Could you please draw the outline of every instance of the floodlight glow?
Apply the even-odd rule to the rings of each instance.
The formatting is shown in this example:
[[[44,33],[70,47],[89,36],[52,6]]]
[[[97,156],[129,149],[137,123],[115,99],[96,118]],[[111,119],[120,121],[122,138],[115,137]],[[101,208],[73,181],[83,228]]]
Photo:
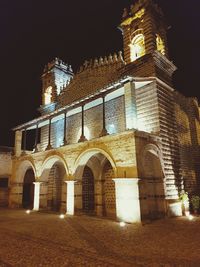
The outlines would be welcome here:
[[[26,213],[29,214],[30,214],[31,211],[30,210],[26,210]]]
[[[194,217],[191,215],[189,215],[188,218],[189,220],[193,220]]]
[[[59,218],[62,219],[64,219],[65,215],[64,217],[64,214],[60,214]]]
[[[185,211],[185,214],[188,218],[190,216],[190,212],[189,211]]]
[[[121,222],[119,223],[120,227],[125,227],[126,223],[125,225],[125,222]]]

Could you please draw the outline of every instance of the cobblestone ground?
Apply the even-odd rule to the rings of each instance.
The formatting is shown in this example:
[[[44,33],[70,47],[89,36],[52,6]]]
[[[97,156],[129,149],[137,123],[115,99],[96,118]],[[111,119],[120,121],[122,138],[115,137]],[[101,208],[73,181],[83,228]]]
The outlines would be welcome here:
[[[58,214],[34,212],[28,215],[24,210],[9,210],[0,209],[0,266],[15,266],[19,267],[28,266],[52,266],[56,267],[69,266],[110,266],[132,266],[149,267],[194,266],[200,266],[200,218],[196,217],[191,222],[186,218],[160,220],[145,224],[129,224],[124,227],[120,227],[119,223],[109,220],[81,215],[82,216],[67,216],[63,219],[59,218]]]

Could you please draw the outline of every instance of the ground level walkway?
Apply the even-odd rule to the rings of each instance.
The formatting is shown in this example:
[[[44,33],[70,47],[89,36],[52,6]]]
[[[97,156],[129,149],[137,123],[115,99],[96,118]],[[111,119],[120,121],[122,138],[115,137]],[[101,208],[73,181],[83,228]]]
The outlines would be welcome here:
[[[16,210],[0,209],[0,266],[6,266],[21,267],[26,266],[30,267],[49,266],[59,267],[66,266],[89,266],[93,267],[108,266],[131,266],[149,267],[194,266],[200,266],[200,217],[196,217],[191,222],[186,218],[170,219],[155,221],[144,224],[128,224],[124,227],[120,227],[119,223],[109,220],[82,215],[78,216],[67,216],[63,219],[59,218],[58,214],[54,213],[50,213],[34,212],[28,215],[24,210]]]

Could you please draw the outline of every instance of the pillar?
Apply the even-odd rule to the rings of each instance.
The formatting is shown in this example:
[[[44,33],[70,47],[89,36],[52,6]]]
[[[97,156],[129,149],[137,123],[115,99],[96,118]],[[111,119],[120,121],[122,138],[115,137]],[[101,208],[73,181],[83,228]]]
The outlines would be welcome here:
[[[33,182],[35,186],[34,189],[34,204],[33,209],[34,211],[38,211],[39,209],[40,195],[40,186],[41,182]]]
[[[19,131],[19,130],[15,132],[15,156],[18,157],[20,156],[22,151],[21,152],[22,138],[22,131]]]
[[[67,187],[66,194],[66,214],[70,215],[74,215],[74,190],[75,182],[77,181],[65,181]]]
[[[65,112],[64,115],[64,124],[63,137],[63,145],[67,145],[66,132],[66,124],[67,116],[67,112]]]
[[[134,83],[129,81],[125,85],[124,83],[124,88],[125,106],[125,111],[126,125],[126,129],[137,129],[137,115],[136,102],[135,89],[135,85]]]
[[[81,129],[82,131],[80,139],[79,138],[78,142],[82,142],[87,141],[87,140],[84,134],[84,105],[82,105],[82,124],[81,122],[82,126]]]
[[[113,179],[115,183],[116,201],[116,207],[117,219],[124,222],[130,223],[141,222],[140,204],[138,183],[139,179],[135,178],[115,178],[117,179]]]
[[[103,100],[102,105],[103,111],[102,109],[103,113],[103,117],[102,115],[103,119],[103,127],[101,132],[100,137],[108,135],[108,133],[106,127],[106,123],[105,108],[105,97],[103,94],[102,98],[102,102]]]
[[[26,153],[26,127],[23,132],[23,150],[22,155],[25,155]]]
[[[49,125],[48,138],[48,144],[46,150],[52,149],[51,142],[51,122],[52,118],[50,118],[49,121]]]
[[[38,152],[37,146],[38,142],[38,122],[36,126],[35,140],[34,148],[34,152]]]

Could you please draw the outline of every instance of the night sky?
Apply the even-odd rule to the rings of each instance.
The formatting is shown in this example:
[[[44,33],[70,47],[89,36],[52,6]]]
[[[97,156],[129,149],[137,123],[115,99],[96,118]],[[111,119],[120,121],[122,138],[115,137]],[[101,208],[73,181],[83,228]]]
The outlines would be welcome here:
[[[117,27],[120,23],[123,10],[124,7],[129,7],[135,0],[72,0],[0,0],[0,60],[1,94],[0,117],[0,145],[12,146],[14,143],[14,136],[11,129],[15,126],[39,116],[37,109],[41,103],[41,82],[40,78],[45,64],[57,57],[72,65],[74,72],[81,65],[83,60],[108,55],[117,51],[122,50],[122,35]],[[168,41],[170,58],[179,69],[174,76],[174,85],[176,89],[188,96],[196,96],[200,101],[200,82],[198,85],[198,80],[200,76],[200,0],[157,0],[165,13],[168,23],[171,27],[168,32]]]

